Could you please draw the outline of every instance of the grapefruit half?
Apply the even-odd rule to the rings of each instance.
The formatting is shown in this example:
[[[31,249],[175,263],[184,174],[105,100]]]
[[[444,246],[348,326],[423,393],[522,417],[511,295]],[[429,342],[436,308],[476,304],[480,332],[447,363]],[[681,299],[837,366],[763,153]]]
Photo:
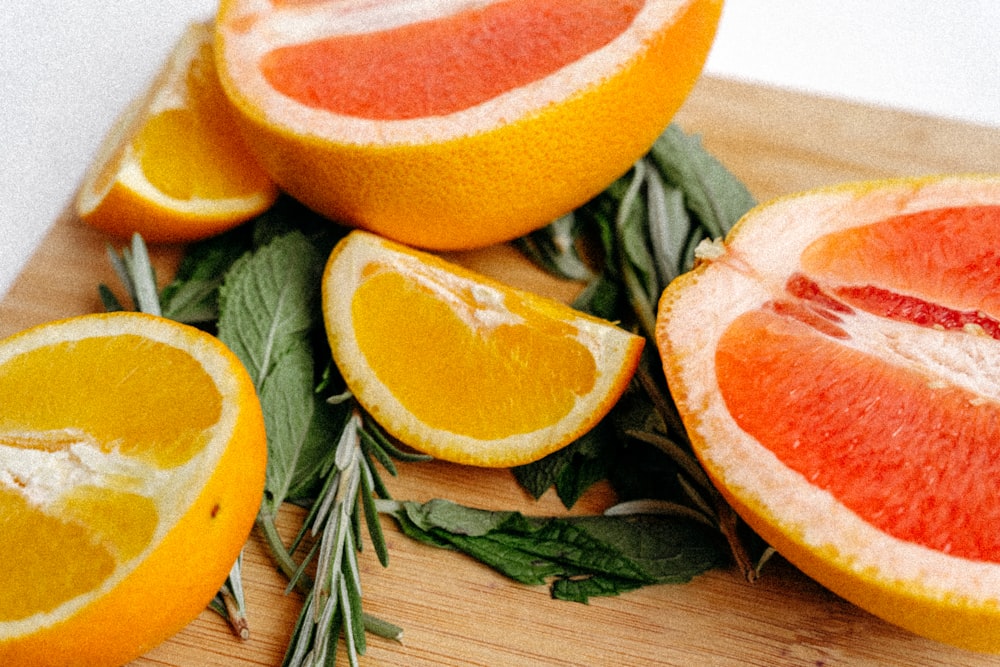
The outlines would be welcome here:
[[[216,23],[217,65],[221,81],[242,122],[249,143],[267,171],[285,191],[326,216],[400,242],[432,249],[472,248],[514,238],[545,225],[596,195],[648,150],[693,87],[713,42],[722,0],[466,0],[370,2],[366,0],[222,0]]]
[[[1000,392],[1000,176],[953,176],[842,185],[785,198],[752,210],[733,229],[725,241],[706,248],[700,266],[672,283],[662,295],[656,335],[668,381],[697,453],[710,477],[745,520],[790,561],[833,591],[870,612],[921,635],[974,650],[1000,652]]]

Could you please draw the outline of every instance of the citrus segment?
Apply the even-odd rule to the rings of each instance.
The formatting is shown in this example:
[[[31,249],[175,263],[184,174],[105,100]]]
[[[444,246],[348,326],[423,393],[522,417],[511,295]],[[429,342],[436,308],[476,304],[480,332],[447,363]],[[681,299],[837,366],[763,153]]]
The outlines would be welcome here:
[[[360,118],[392,120],[444,115],[463,110],[548,76],[609,43],[626,29],[642,6],[642,1],[581,0],[571,3],[560,0],[509,0],[480,7],[465,8],[451,15],[378,31],[332,37],[303,44],[277,48],[261,58],[262,73],[275,90],[305,105]]]
[[[1000,342],[989,329],[995,325],[992,246],[1000,216],[1000,178],[971,176],[930,178],[846,185],[782,199],[752,210],[728,235],[722,251],[670,285],[661,298],[657,339],[669,383],[700,460],[721,491],[752,526],[790,560],[833,591],[888,620],[927,637],[977,650],[1000,652],[1000,542],[996,535],[1000,504],[991,480],[1000,473]]]
[[[993,485],[970,479],[970,468],[987,480],[1000,474],[1000,405],[984,401],[979,393],[931,379],[925,371],[873,362],[872,356],[810,331],[778,314],[757,311],[739,317],[720,338],[716,361],[720,392],[738,426],[814,486],[824,490],[869,524],[894,537],[961,557],[1000,563],[1000,535],[993,529],[1000,521],[1000,508]],[[885,415],[906,415],[905,419],[887,419]],[[806,385],[802,377],[814,378]]]
[[[0,343],[0,537],[0,560],[12,580],[0,590],[0,663],[7,665],[121,665],[168,638],[200,613],[224,581],[251,528],[263,491],[266,446],[262,416],[251,380],[235,356],[214,337],[193,328],[137,312],[75,317],[30,329]]]
[[[562,304],[499,284],[428,254],[416,251],[363,232],[353,232],[333,251],[324,277],[323,298],[325,321],[335,361],[357,400],[392,434],[414,448],[442,459],[484,466],[509,466],[529,462],[564,446],[596,424],[626,388],[637,365],[644,340],[606,322],[579,313]]]
[[[810,275],[847,285],[860,285],[867,281],[892,291],[908,295],[919,294],[927,300],[958,309],[978,309],[1000,317],[1000,274],[995,270],[1000,263],[1000,206],[972,206],[963,208],[940,208],[900,216],[822,237],[805,249],[802,258],[803,266]],[[923,253],[906,252],[911,247],[925,248]]]
[[[693,86],[710,48],[721,9],[721,0],[509,1],[416,3],[270,2],[263,0],[223,0],[216,23],[217,60],[221,81],[241,120],[245,136],[269,174],[291,195],[331,218],[412,245],[435,249],[473,248],[515,238],[544,225],[595,196],[648,150]]]
[[[277,195],[277,188],[251,156],[239,132],[215,72],[211,26],[204,24],[192,24],[175,46],[167,63],[144,96],[132,104],[112,127],[85,177],[76,201],[77,212],[85,222],[112,235],[127,238],[138,231],[149,241],[164,242],[190,241],[210,236],[237,225],[268,208]]]

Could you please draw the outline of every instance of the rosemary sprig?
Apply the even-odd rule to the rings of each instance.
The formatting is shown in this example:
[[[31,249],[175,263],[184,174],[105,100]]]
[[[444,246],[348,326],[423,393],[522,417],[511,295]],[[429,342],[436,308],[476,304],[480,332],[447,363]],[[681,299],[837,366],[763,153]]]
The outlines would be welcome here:
[[[360,530],[358,504],[363,505],[365,514],[370,517],[374,501],[372,494],[374,471],[365,457],[361,444],[362,420],[355,410],[344,429],[334,450],[331,470],[326,471],[323,491],[306,520],[293,548],[299,544],[307,534],[318,539],[318,549],[310,550],[290,579],[290,587],[303,580],[307,566],[315,560],[316,580],[310,585],[304,608],[294,631],[283,665],[287,667],[307,667],[329,664],[335,654],[339,636],[343,634],[350,664],[356,667],[359,656],[365,649],[365,621],[361,611],[361,584],[357,559]],[[382,565],[388,565],[388,554],[378,521],[367,520],[367,526]],[[402,631],[398,630],[393,637],[399,639]]]
[[[317,272],[323,257],[300,232],[277,235],[261,232],[267,244],[255,253],[250,249],[221,263],[217,253],[201,249],[215,270],[223,269],[224,279],[193,273],[183,283],[174,282],[160,293],[144,240],[138,235],[120,253],[109,247],[109,258],[134,308],[158,314],[164,295],[191,294],[210,296],[206,284],[221,292],[221,297],[208,299],[216,316],[197,320],[216,324],[221,337],[247,366],[260,396],[268,430],[269,452],[265,498],[258,513],[256,525],[274,562],[289,580],[288,591],[297,590],[306,597],[283,664],[300,666],[331,664],[342,636],[352,665],[365,650],[365,632],[399,642],[403,633],[399,626],[363,613],[357,555],[362,545],[362,517],[380,563],[388,565],[388,553],[375,508],[375,498],[390,497],[375,463],[395,475],[394,460],[421,461],[430,457],[402,452],[378,426],[362,414],[349,392],[324,401],[315,392],[336,383],[328,375],[314,388],[313,367],[320,355],[313,345],[314,320],[312,291],[318,287]],[[237,559],[225,584],[209,606],[227,620],[237,637],[250,636],[243,593],[241,559]],[[289,499],[308,505],[310,510],[294,543],[286,547],[275,524],[279,507]],[[98,287],[107,310],[120,310],[125,307],[106,284]],[[314,544],[298,561],[295,556],[306,540]],[[176,311],[206,313],[204,305]],[[289,257],[295,257],[297,270],[288,271]],[[314,565],[315,579],[305,574]]]

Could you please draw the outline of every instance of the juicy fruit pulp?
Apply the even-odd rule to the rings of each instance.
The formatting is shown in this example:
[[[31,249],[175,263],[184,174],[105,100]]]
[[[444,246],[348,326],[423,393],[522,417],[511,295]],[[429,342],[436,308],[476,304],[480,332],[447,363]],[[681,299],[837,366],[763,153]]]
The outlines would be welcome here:
[[[243,121],[246,138],[269,173],[288,193],[327,216],[407,244],[434,249],[473,248],[511,239],[544,225],[595,196],[647,151],[694,85],[712,42],[721,9],[721,0],[505,1],[481,2],[273,3],[262,0],[223,0],[216,25],[220,80]]]
[[[449,16],[376,31],[326,38],[307,44],[278,48],[266,54],[260,63],[265,77],[276,90],[306,105],[344,115],[381,120],[397,120],[445,115],[470,108],[509,91],[536,82],[606,45],[626,29],[643,5],[642,1],[580,0],[570,3],[559,0],[510,0],[462,10]]]
[[[0,343],[0,546],[0,558],[12,580],[0,590],[0,663],[7,665],[118,665],[139,655],[181,629],[205,607],[226,576],[248,534],[262,494],[266,450],[261,413],[251,383],[239,363],[216,339],[192,328],[142,314],[118,313],[74,318],[36,327]]]
[[[237,225],[268,208],[278,194],[273,183],[252,158],[240,134],[215,72],[211,27],[205,24],[192,24],[177,43],[168,61],[143,98],[137,99],[114,124],[88,172],[77,198],[77,210],[85,222],[109,234],[126,238],[137,232],[151,242],[182,242],[205,238]]]
[[[451,303],[444,301],[429,280],[414,280],[374,262],[364,270],[367,275],[353,297],[352,314],[356,339],[374,373],[385,383],[416,418],[434,428],[449,429],[484,441],[539,430],[569,413],[577,398],[594,389],[598,369],[590,352],[572,336],[577,332],[571,324],[551,320],[512,299],[501,300],[487,289],[460,289]],[[446,365],[434,354],[420,354],[422,340],[432,331],[434,348],[451,352]],[[432,403],[423,398],[430,386],[438,396]],[[399,322],[406,322],[404,334],[399,333]]]
[[[660,343],[668,378],[707,470],[749,522],[794,562],[835,591],[879,615],[932,638],[981,650],[1000,651],[1000,634],[994,630],[1000,608],[1000,540],[996,536],[1000,505],[990,480],[999,474],[1000,368],[996,266],[1000,244],[1000,182],[996,178],[953,178],[847,186],[787,199],[751,212],[732,232],[722,255],[668,288],[661,303]],[[699,317],[705,333],[692,330]]]
[[[361,232],[354,232],[333,251],[324,279],[324,312],[334,358],[354,395],[381,424],[404,443],[443,459],[486,466],[510,466],[534,460],[569,443],[601,418],[625,389],[638,362],[644,339],[555,302],[504,286],[436,258]]]
[[[1000,535],[993,529],[1000,521],[1000,504],[992,487],[969,478],[970,469],[987,480],[1000,475],[1000,412],[996,403],[982,397],[981,380],[971,387],[938,378],[923,368],[871,363],[872,351],[853,341],[861,335],[870,337],[875,330],[851,333],[842,325],[860,309],[879,317],[950,332],[930,353],[946,357],[950,338],[988,335],[997,339],[997,268],[1000,255],[990,239],[1000,240],[1000,206],[932,209],[823,236],[805,248],[800,260],[808,275],[830,286],[826,293],[815,284],[805,296],[788,289],[788,301],[803,304],[819,322],[814,324],[783,311],[779,300],[735,320],[721,337],[716,359],[721,392],[740,426],[787,464],[877,528],[898,538],[962,557],[1000,563]],[[817,379],[803,388],[802,375]],[[947,359],[954,371],[959,359]]]
[[[0,588],[0,622],[20,620],[36,613],[46,613],[101,584],[114,572],[118,560],[131,560],[150,544],[160,516],[153,500],[130,489],[139,487],[143,459],[165,470],[183,464],[204,448],[206,432],[220,417],[221,397],[210,378],[183,352],[133,336],[99,337],[47,346],[26,352],[0,368],[0,401],[6,407],[0,421],[0,465],[7,485],[0,485],[0,492],[7,502],[2,537],[3,553],[28,552],[16,566],[20,579],[32,585]],[[192,378],[191,389],[205,399],[194,407],[172,400],[170,386],[149,386],[151,377],[169,377],[173,364],[192,366],[175,370]],[[74,354],[93,361],[84,369],[63,362]],[[136,368],[145,368],[150,375],[135,374]],[[58,552],[73,554],[71,558],[55,557]],[[148,408],[158,403],[164,407],[153,412]],[[148,400],[127,400],[132,396],[145,396]],[[88,424],[86,431],[70,425]],[[33,544],[28,551],[16,545]],[[38,535],[49,537],[39,544]],[[92,415],[108,415],[98,421]],[[134,460],[137,470],[128,471]],[[150,344],[158,348],[149,354]]]

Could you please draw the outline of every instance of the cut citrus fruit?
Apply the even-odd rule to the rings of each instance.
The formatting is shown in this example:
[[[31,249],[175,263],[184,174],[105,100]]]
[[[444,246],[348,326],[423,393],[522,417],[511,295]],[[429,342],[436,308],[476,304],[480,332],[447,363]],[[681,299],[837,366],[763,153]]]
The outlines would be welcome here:
[[[585,203],[623,173],[648,150],[692,88],[709,52],[721,10],[722,0],[507,0],[416,2],[222,0],[216,26],[218,68],[223,85],[243,121],[248,141],[279,186],[307,205],[332,218],[407,244],[432,249],[472,248],[518,237]]]
[[[11,667],[116,666],[135,658],[176,633],[203,610],[225,580],[250,532],[263,493],[266,447],[262,415],[251,380],[236,357],[213,336],[185,325],[137,312],[81,316],[42,325],[0,341],[0,562],[7,574],[0,592],[0,664]]]
[[[661,299],[657,339],[669,383],[696,450],[709,474],[747,522],[793,563],[838,594],[877,615],[921,635],[974,650],[1000,652],[1000,498],[994,485],[1000,473],[1000,302],[997,297],[1000,256],[1000,176],[951,176],[843,185],[782,199],[751,211],[734,227],[724,244],[715,244],[699,267],[670,284]]]
[[[240,134],[214,68],[211,25],[198,23],[190,26],[174,48],[166,64],[144,96],[136,100],[113,125],[86,174],[76,199],[77,214],[87,223],[114,236],[126,238],[137,232],[150,242],[184,242],[209,237],[241,223],[267,209],[277,196],[277,187],[254,160]]]
[[[489,467],[506,467],[530,462],[562,447],[594,426],[610,409],[625,390],[637,366],[644,340],[610,323],[585,315],[559,302],[508,287],[429,254],[410,249],[365,232],[355,230],[339,243],[330,257],[323,279],[323,305],[326,327],[335,362],[356,399],[389,432],[407,445],[444,460]]]

